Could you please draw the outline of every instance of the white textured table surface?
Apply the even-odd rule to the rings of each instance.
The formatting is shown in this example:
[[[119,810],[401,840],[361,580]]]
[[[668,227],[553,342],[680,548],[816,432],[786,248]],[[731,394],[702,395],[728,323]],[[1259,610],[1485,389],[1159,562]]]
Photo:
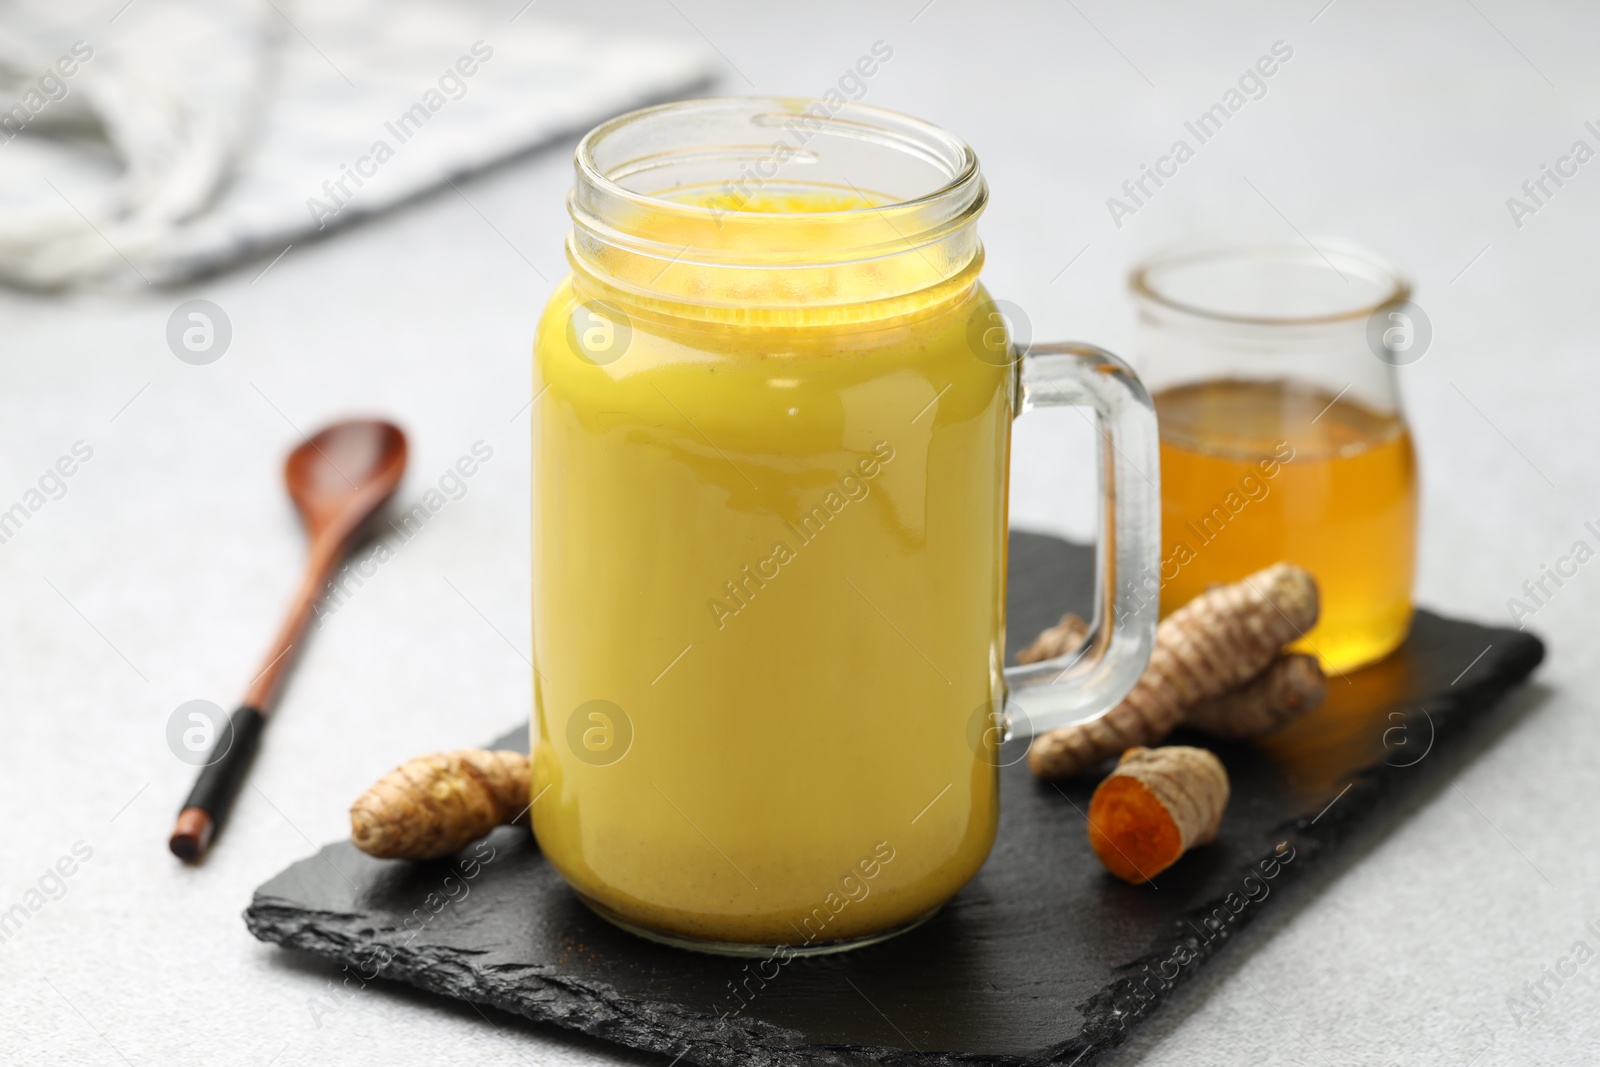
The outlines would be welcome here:
[[[0,911],[25,901],[59,857],[93,852],[0,947],[0,1062],[313,1064],[655,1062],[565,1034],[394,991],[330,992],[336,972],[253,942],[238,917],[254,885],[344,830],[350,797],[402,757],[496,735],[528,706],[527,354],[535,315],[562,265],[570,141],[342,234],[178,292],[58,300],[0,292],[0,510],[13,504],[79,440],[94,454],[0,551],[0,800],[5,819]],[[711,42],[731,63],[719,89],[821,95],[878,39],[895,49],[865,99],[927,117],[973,142],[994,193],[984,224],[990,288],[1027,308],[1039,337],[1080,336],[1125,349],[1132,319],[1121,276],[1140,252],[1197,228],[1340,233],[1389,253],[1412,269],[1437,333],[1432,351],[1402,376],[1425,479],[1419,601],[1447,612],[1505,623],[1507,598],[1572,545],[1600,513],[1597,469],[1600,162],[1589,163],[1518,229],[1505,201],[1600,122],[1599,10],[1498,0],[1335,0],[1220,5],[994,4],[949,0],[789,5],[781,11],[717,0],[543,1],[539,13]],[[1585,962],[1518,1025],[1506,999],[1568,956],[1600,912],[1595,629],[1600,563],[1590,563],[1531,622],[1551,646],[1520,720],[1328,885],[1260,924],[1131,1041],[1121,1059],[1160,1064],[1570,1063],[1593,1059],[1600,1040],[1600,963]],[[480,440],[494,458],[315,635],[221,845],[200,869],[180,867],[163,840],[192,772],[165,745],[168,714],[194,697],[230,705],[254,667],[303,558],[302,534],[278,486],[280,458],[302,429],[356,409],[393,415],[414,437],[408,504]],[[1104,202],[1280,38],[1295,54],[1255,100],[1135,217],[1114,229]],[[1021,523],[1083,535],[1087,443],[1071,422],[1020,428],[1013,515]],[[168,313],[192,296],[216,301],[233,321],[232,349],[211,367],[179,363],[163,341]],[[504,24],[525,0],[484,5],[485,28]]]

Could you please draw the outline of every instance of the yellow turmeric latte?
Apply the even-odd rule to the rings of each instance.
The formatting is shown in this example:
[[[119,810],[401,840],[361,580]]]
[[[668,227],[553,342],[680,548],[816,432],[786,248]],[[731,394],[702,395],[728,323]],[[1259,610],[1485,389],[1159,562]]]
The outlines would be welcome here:
[[[982,254],[954,266],[896,237],[895,216],[858,191],[790,192],[725,202],[716,191],[681,189],[674,199],[709,211],[632,217],[627,225],[665,250],[655,258],[615,249],[585,249],[543,312],[534,348],[533,545],[536,778],[549,786],[533,805],[533,825],[547,860],[602,913],[670,936],[735,943],[815,945],[887,931],[927,915],[975,873],[991,847],[998,812],[993,737],[973,726],[1001,695],[1006,473],[1012,370],[975,356],[970,337],[995,309],[976,279]],[[762,222],[781,222],[794,269],[707,268],[671,250],[760,243]],[[825,254],[851,226],[883,253],[841,266]],[[804,262],[806,219],[817,220],[816,264]]]

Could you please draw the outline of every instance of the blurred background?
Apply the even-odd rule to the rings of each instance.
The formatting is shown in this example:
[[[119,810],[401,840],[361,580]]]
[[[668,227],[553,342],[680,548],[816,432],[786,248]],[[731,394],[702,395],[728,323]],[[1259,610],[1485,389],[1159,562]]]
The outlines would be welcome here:
[[[396,991],[366,991],[331,1019],[306,1010],[338,972],[253,942],[238,918],[255,884],[345,831],[348,800],[404,757],[488,740],[528,713],[529,349],[536,315],[561,275],[573,144],[594,123],[643,103],[705,93],[851,96],[932,121],[974,145],[990,185],[985,283],[1027,312],[1036,338],[1083,338],[1125,353],[1134,330],[1126,271],[1145,253],[1193,234],[1339,234],[1389,255],[1409,272],[1434,331],[1430,351],[1399,374],[1422,468],[1419,604],[1501,626],[1509,601],[1600,518],[1594,450],[1600,161],[1531,198],[1523,188],[1581,139],[1600,149],[1599,10],[1575,3],[1466,0],[1106,4],[932,0],[763,6],[708,0],[111,3],[1,3],[0,169],[0,508],[26,512],[0,528],[0,747],[14,759],[0,786],[7,826],[0,910],[81,841],[93,856],[0,952],[5,1062],[149,1063],[656,1062],[563,1034]],[[1592,748],[1600,574],[1583,570],[1527,622],[1551,644],[1528,714],[1459,778],[1477,806],[1444,789],[1303,908],[1249,928],[1257,948],[1206,973],[1120,1055],[1153,1063],[1564,1063],[1597,1040],[1595,970],[1574,978],[1534,1025],[1515,1025],[1504,999],[1560,955],[1599,909]],[[305,541],[280,484],[282,456],[318,425],[351,413],[393,418],[412,438],[401,510],[438,487],[448,501],[320,623],[219,848],[202,868],[180,868],[163,843],[193,770],[167,748],[172,709],[195,698],[232,706],[301,567]],[[1085,539],[1093,528],[1089,431],[1072,413],[1018,424],[1012,523]],[[1278,41],[1293,49],[1266,88],[1132,215],[1115,219],[1107,204]],[[870,79],[840,81],[880,41],[893,52]],[[471,478],[439,483],[477,445],[493,451]],[[198,349],[182,341],[198,305],[216,333]]]

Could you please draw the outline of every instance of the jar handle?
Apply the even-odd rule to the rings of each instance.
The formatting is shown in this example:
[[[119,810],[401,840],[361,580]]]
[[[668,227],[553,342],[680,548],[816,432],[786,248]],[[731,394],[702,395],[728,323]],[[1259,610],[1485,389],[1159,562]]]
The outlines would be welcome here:
[[[1153,649],[1158,613],[1160,505],[1157,419],[1149,395],[1130,367],[1113,354],[1089,344],[1066,343],[1030,345],[1020,358],[1018,414],[1041,407],[1088,407],[1096,416],[1101,521],[1096,556],[1095,605],[1088,636],[1080,648],[1058,658],[1007,669],[1006,736],[1035,734],[1096,719],[1120,703],[1141,676]]]

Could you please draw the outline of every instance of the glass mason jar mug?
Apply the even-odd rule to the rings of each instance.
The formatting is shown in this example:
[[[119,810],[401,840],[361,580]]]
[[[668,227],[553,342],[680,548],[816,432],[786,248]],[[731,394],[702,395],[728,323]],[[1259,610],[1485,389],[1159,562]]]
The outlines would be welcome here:
[[[1130,282],[1139,307],[1135,360],[1159,411],[1163,503],[1160,602],[1165,614],[1214,583],[1235,581],[1278,560],[1294,561],[1317,576],[1322,593],[1320,622],[1296,645],[1341,672],[1381,658],[1400,644],[1409,630],[1416,530],[1417,491],[1413,445],[1399,406],[1395,367],[1422,357],[1430,338],[1427,320],[1409,301],[1410,288],[1396,269],[1369,251],[1321,237],[1315,243],[1201,246],[1160,254],[1135,269]]]
[[[550,297],[535,338],[533,433],[534,832],[546,857],[592,909],[628,930],[684,946],[733,953],[836,951],[902,931],[932,913],[980,868],[996,833],[1002,711],[1008,684],[1023,695],[1034,730],[1091,718],[1117,703],[1144,669],[1155,621],[1114,578],[1154,566],[1158,528],[1154,415],[1141,385],[1116,357],[1081,344],[1014,350],[1004,317],[977,280],[983,256],[974,226],[988,195],[971,149],[930,125],[877,109],[769,99],[712,99],[649,108],[600,125],[577,148],[568,254],[572,272]],[[1004,671],[1007,469],[1012,416],[1035,405],[1089,406],[1102,427],[1103,521],[1095,635],[1075,657]]]

